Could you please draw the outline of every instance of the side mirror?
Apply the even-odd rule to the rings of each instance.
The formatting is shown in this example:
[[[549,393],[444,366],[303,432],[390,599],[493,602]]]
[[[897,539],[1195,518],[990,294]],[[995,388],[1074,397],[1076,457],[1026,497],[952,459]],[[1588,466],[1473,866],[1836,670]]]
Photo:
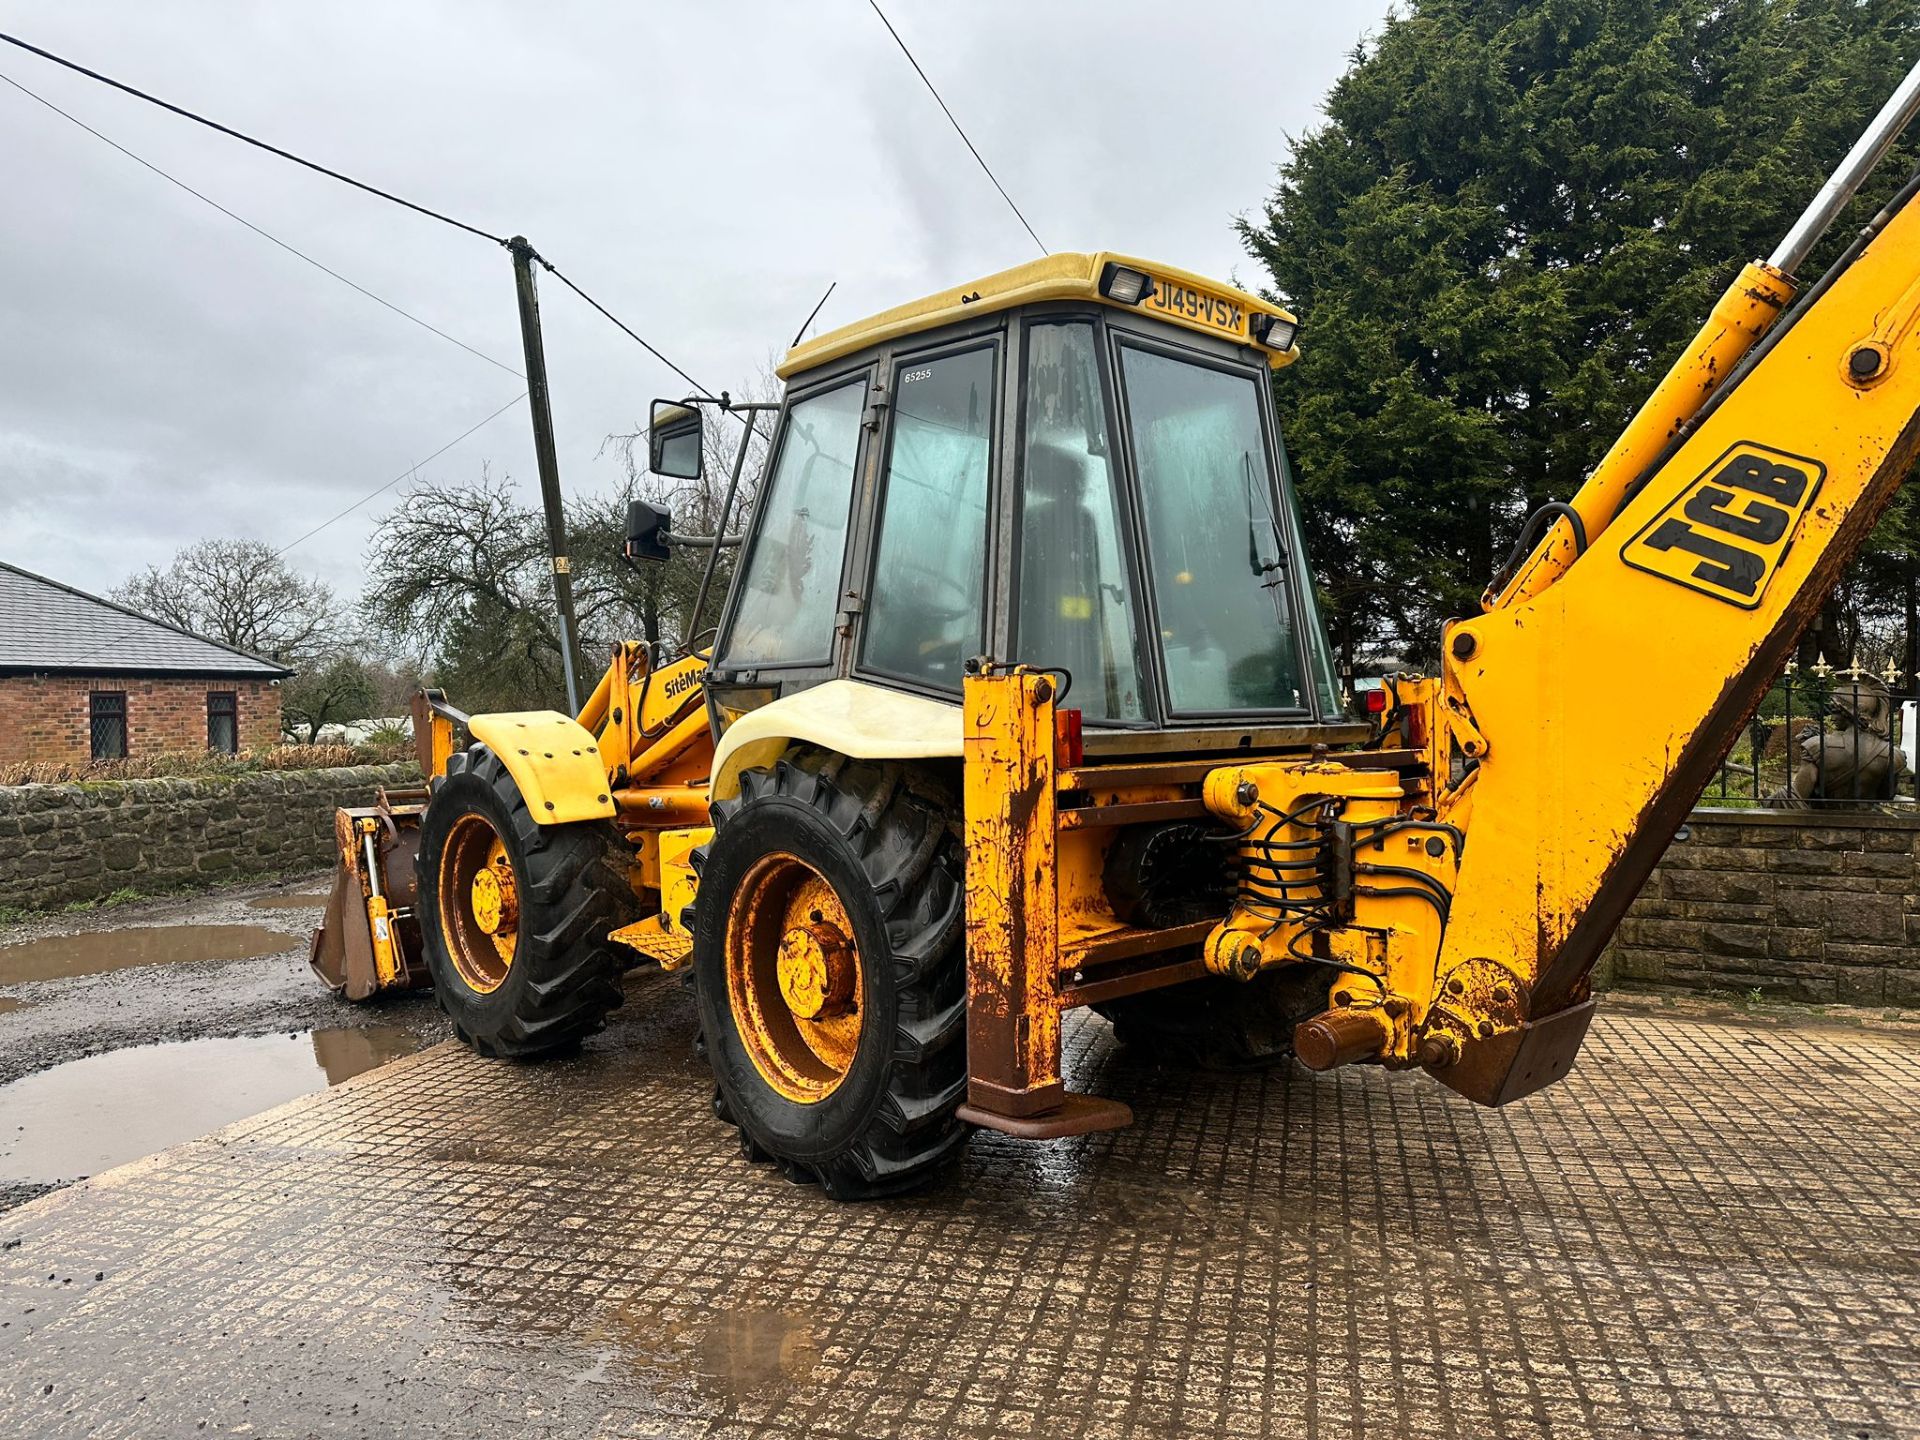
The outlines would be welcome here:
[[[666,537],[671,521],[670,511],[643,499],[635,499],[629,503],[626,522],[626,537],[622,553],[630,560],[667,561],[671,553]]]
[[[656,475],[682,479],[700,479],[703,472],[703,422],[698,409],[664,400],[654,400],[651,407],[649,425],[649,470]]]

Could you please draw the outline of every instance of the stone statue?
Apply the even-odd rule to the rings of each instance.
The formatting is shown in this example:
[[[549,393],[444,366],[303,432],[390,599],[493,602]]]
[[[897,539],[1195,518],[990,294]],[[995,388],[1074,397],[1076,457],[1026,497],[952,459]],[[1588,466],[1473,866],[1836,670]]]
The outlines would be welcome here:
[[[1765,803],[1775,809],[1808,809],[1812,802],[1867,804],[1895,799],[1908,772],[1906,757],[1893,741],[1893,703],[1886,685],[1870,672],[1851,670],[1838,672],[1827,710],[1836,727],[1806,730],[1798,747],[1798,760],[1785,786],[1769,795]]]

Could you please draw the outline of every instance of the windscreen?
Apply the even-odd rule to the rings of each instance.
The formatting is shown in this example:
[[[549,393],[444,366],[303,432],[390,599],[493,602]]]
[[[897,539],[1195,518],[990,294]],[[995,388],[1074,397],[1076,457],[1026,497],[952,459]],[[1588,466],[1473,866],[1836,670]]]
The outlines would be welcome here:
[[[1292,596],[1295,566],[1307,580],[1291,520],[1281,512],[1261,421],[1257,378],[1126,346],[1122,350],[1130,429],[1150,562],[1150,574],[1173,713],[1182,714],[1309,708]]]

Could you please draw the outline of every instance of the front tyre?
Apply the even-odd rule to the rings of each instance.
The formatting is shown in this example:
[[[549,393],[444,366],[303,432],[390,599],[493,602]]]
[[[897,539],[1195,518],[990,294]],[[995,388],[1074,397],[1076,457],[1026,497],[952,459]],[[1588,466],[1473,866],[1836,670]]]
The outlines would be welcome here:
[[[607,936],[636,916],[638,905],[625,871],[630,855],[612,824],[597,821],[545,826],[536,824],[514,780],[490,749],[479,744],[452,759],[421,820],[417,909],[435,996],[462,1040],[483,1055],[524,1060],[566,1048],[602,1028],[606,1013],[622,1004],[620,947]]]
[[[964,1142],[966,1131],[954,1114],[965,1094],[965,989],[960,846],[949,822],[956,811],[946,795],[910,770],[809,751],[742,775],[739,798],[715,803],[716,834],[694,858],[701,879],[694,914],[694,972],[705,1051],[717,1081],[716,1112],[739,1127],[747,1153],[774,1159],[792,1178],[817,1180],[835,1200],[894,1194],[920,1183]]]

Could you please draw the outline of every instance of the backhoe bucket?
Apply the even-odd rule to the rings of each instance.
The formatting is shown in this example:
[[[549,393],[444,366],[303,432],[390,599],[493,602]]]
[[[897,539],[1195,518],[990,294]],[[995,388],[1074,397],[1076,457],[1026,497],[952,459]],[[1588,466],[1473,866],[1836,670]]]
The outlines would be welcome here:
[[[426,790],[380,791],[374,807],[337,809],[335,816],[336,866],[324,918],[312,939],[309,961],[318,977],[344,999],[358,1002],[385,992],[418,988],[430,983],[422,949],[417,914],[415,861]]]

